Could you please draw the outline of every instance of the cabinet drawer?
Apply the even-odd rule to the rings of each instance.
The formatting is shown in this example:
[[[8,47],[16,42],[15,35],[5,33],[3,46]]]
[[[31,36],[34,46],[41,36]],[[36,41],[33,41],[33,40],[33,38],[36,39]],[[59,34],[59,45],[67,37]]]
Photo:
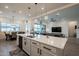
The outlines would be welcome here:
[[[52,53],[56,54],[56,48],[49,46],[50,45],[41,44],[41,49],[48,52],[48,53]]]
[[[31,45],[33,46],[37,46],[38,47],[40,45],[39,42],[32,40],[31,41]]]

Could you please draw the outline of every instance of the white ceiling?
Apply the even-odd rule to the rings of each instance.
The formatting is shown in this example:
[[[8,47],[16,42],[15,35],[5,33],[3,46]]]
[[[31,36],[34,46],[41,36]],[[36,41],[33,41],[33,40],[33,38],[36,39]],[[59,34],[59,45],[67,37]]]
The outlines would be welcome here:
[[[54,10],[54,9],[62,7],[69,4],[70,3],[38,3],[36,6],[35,3],[0,3],[0,11],[4,12],[0,14],[0,16],[8,17],[6,16],[11,17],[12,17],[12,15],[16,17],[19,17],[17,16],[22,17],[26,17],[24,16],[29,17],[34,17],[39,15],[43,13],[46,13],[48,11]],[[4,8],[6,5],[9,7],[8,9]],[[41,10],[42,6],[44,9],[45,10]],[[19,11],[22,11],[22,13],[19,13]],[[29,6],[31,9],[28,9]],[[29,13],[31,16],[28,16]]]

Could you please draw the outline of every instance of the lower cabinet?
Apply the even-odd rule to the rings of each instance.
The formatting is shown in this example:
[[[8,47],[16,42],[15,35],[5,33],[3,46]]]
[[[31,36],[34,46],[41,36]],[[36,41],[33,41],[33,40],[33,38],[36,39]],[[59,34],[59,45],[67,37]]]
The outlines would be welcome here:
[[[32,56],[54,56],[59,55],[57,56],[61,55],[62,57],[63,53],[63,50],[59,49],[49,45],[45,44],[42,43],[37,41],[25,38],[23,40],[23,50],[27,53]]]
[[[48,56],[55,56],[56,54],[56,48],[49,46],[45,44],[40,44],[41,48],[40,47],[41,51],[40,49],[41,55]]]
[[[40,51],[39,53],[40,49],[39,51],[40,46],[39,42],[38,42],[31,40],[31,56],[39,56],[40,55]]]
[[[24,38],[23,41],[23,49],[29,56],[30,54],[30,39]]]
[[[31,40],[31,56],[54,56],[55,55],[52,51],[52,49],[55,53],[55,48],[52,48],[46,45],[45,45],[42,43],[36,42],[38,41]]]
[[[40,56],[52,56],[52,55],[45,51],[40,49]]]
[[[52,56],[52,55],[44,51],[39,48],[32,46],[31,49],[31,56]]]
[[[39,52],[39,48],[32,46],[31,49],[31,56],[39,56],[40,55]]]
[[[30,39],[27,39],[26,37],[26,51],[30,56],[30,48],[31,50],[30,45]]]

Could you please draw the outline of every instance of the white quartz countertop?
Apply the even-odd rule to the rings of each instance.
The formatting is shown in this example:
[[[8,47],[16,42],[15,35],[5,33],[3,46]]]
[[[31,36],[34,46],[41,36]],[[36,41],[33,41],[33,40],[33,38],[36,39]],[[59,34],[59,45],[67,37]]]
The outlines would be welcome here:
[[[23,37],[28,38],[32,40],[33,40],[46,44],[57,48],[64,49],[66,43],[68,39],[68,38],[57,37],[51,36],[45,37],[47,36],[40,35],[42,36],[31,38],[26,36],[28,35],[25,34],[16,34]]]

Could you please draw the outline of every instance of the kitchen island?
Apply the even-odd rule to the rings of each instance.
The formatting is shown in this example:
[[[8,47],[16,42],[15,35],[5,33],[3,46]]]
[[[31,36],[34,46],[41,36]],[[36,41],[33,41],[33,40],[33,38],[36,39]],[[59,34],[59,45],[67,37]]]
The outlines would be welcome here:
[[[64,48],[67,41],[67,38],[58,37],[50,36],[39,35],[35,37],[31,37],[26,35],[27,34],[17,34],[18,38],[19,36],[23,37],[22,42],[22,48],[28,55],[35,56],[55,56],[64,55]],[[17,44],[19,40],[18,39],[17,37]]]

